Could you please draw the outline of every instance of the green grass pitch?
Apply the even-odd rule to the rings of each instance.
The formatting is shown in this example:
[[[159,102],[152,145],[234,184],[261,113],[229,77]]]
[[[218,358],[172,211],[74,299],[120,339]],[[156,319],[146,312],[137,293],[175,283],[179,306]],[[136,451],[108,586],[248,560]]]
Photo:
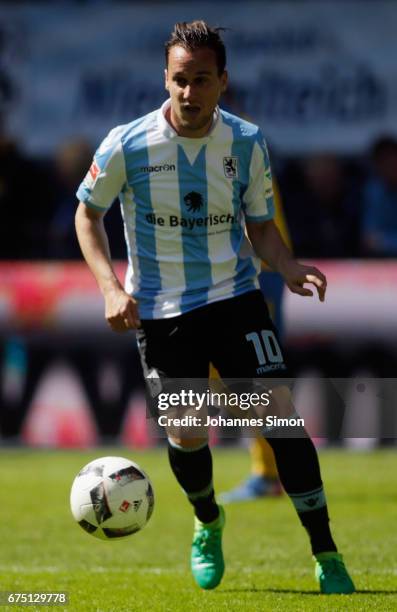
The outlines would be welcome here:
[[[192,526],[192,511],[170,472],[165,449],[141,452],[118,448],[106,449],[102,448],[84,452],[33,451],[4,449],[0,453],[1,466],[0,557],[0,591],[67,591],[71,600],[66,609],[58,606],[53,610],[118,612],[127,611],[176,611],[293,610],[397,610],[397,492],[396,481],[397,453],[391,451],[360,453],[327,450],[320,454],[334,533],[359,591],[351,596],[318,596],[307,538],[287,497],[243,503],[227,507],[224,547],[226,562],[226,575],[218,590],[201,592],[191,578],[188,561]],[[72,519],[69,508],[69,490],[74,476],[83,465],[94,458],[110,454],[126,456],[136,460],[152,479],[156,498],[154,514],[144,530],[122,541],[101,542],[86,534]],[[233,486],[249,472],[249,457],[244,450],[215,449],[214,456],[216,487],[218,491]],[[41,610],[50,608],[6,606],[2,610]]]

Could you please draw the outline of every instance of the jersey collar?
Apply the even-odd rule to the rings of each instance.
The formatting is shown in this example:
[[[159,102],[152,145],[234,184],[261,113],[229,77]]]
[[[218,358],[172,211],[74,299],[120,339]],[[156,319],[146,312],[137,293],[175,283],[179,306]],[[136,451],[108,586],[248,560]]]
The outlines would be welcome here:
[[[215,108],[213,116],[213,123],[208,133],[204,136],[200,138],[192,138],[179,136],[172,126],[168,122],[165,115],[171,104],[171,100],[167,99],[158,110],[157,114],[159,127],[163,135],[167,138],[172,139],[176,139],[181,142],[195,142],[200,143],[207,142],[215,136],[219,129],[220,123],[220,111],[218,106]]]

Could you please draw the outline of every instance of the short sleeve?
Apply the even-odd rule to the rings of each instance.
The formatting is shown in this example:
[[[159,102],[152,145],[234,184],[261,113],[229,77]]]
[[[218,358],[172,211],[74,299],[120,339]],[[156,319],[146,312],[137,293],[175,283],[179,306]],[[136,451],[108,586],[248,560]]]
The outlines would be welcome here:
[[[96,209],[105,211],[110,207],[114,200],[122,190],[126,180],[126,174],[124,156],[121,140],[121,134],[122,128],[114,128],[101,144],[96,152],[92,163],[84,179],[78,189],[76,194],[77,198],[88,206]]]
[[[250,165],[248,186],[243,197],[245,216],[246,220],[250,222],[259,222],[269,220],[274,217],[274,202],[271,170],[267,146],[259,129],[253,147]]]

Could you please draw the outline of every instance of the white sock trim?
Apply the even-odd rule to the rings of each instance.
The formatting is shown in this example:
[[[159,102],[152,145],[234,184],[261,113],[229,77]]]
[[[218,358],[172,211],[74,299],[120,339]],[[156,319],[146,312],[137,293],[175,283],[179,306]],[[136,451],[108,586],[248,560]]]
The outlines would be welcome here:
[[[172,440],[173,439],[168,438],[168,442],[170,446],[182,452],[186,452],[188,453],[195,452],[204,448],[208,445],[208,441],[206,441],[200,445],[196,447],[184,447],[178,444]]]

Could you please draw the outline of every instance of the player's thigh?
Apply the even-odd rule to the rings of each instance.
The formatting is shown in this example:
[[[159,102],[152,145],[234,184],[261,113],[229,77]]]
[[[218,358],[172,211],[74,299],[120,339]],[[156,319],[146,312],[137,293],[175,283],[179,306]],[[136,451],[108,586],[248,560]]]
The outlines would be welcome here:
[[[270,317],[263,295],[259,291],[248,293],[232,300],[227,304],[222,316],[218,317],[216,338],[212,361],[229,390],[239,393],[258,393],[271,389],[272,396],[271,407],[272,413],[281,417],[288,416],[294,412],[290,388],[291,382],[283,349],[279,339],[277,331]],[[264,416],[268,409],[264,409],[260,416]]]
[[[213,363],[222,378],[271,378],[288,377],[288,372],[284,352],[279,339],[277,331],[270,317],[266,303],[260,291],[254,291],[224,302],[224,310],[217,313],[211,357]]]
[[[171,379],[205,378],[208,374],[209,366],[209,360],[205,353],[206,349],[204,341],[197,332],[198,329],[193,316],[188,317],[183,315],[169,319],[153,320],[143,320],[141,329],[137,331],[136,336],[145,379],[155,373],[163,377]]]
[[[162,320],[143,320],[141,329],[137,331],[137,339],[147,391],[147,403],[150,414],[165,431],[167,436],[177,445],[189,448],[201,444],[207,433],[201,427],[197,427],[193,418],[196,414],[194,402],[190,400],[189,391],[200,393],[207,386],[209,367],[209,359],[206,354],[207,348],[203,335],[199,333],[199,326],[194,312],[188,316],[184,315]],[[182,403],[178,404],[176,397],[180,397]]]

